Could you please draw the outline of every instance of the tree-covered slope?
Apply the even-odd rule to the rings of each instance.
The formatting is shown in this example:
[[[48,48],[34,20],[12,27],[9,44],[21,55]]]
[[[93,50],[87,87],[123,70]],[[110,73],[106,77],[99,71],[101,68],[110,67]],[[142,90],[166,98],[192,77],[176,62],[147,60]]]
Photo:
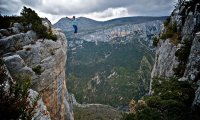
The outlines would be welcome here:
[[[121,43],[120,41],[128,37],[120,37],[114,39],[115,43],[109,42],[97,42],[99,43],[83,41],[82,45],[78,45],[73,49],[68,50],[68,64],[67,71],[68,75],[67,82],[68,80],[69,91],[72,92],[80,103],[95,103],[108,104],[116,107],[117,106],[124,105],[133,98],[137,99],[146,94],[148,90],[150,74],[152,68],[153,62],[153,57],[154,53],[145,46],[141,45],[138,39],[132,36],[130,42]],[[70,43],[77,42],[82,40],[72,39],[68,39]]]

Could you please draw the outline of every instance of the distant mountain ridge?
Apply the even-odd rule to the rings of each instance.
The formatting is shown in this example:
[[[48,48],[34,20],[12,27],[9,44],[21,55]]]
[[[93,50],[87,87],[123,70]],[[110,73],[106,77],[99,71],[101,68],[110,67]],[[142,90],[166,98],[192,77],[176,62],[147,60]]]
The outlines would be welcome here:
[[[145,23],[145,22],[158,20],[163,21],[168,17],[166,16],[155,17],[151,16],[137,16],[133,17],[125,17],[113,19],[103,22],[106,24],[109,24],[110,23],[114,25],[119,25],[123,23],[124,24],[134,24]]]
[[[90,30],[99,29],[101,28],[115,26],[125,24],[134,24],[145,23],[145,22],[158,20],[163,21],[168,17],[166,16],[157,17],[145,16],[137,16],[135,17],[128,17],[118,18],[106,21],[95,21],[95,20],[83,17],[81,17],[77,18],[78,23],[78,27],[80,31],[85,30]],[[72,31],[73,29],[72,30],[71,20],[67,18],[61,18],[58,22],[53,25],[54,28],[59,28],[63,30],[64,31]]]

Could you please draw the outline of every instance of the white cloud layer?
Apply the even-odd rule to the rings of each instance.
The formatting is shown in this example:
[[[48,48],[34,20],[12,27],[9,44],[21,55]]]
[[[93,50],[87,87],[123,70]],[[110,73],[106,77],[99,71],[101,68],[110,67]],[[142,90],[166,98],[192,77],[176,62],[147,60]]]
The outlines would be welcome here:
[[[119,7],[121,8],[109,8],[103,11],[88,13],[90,14],[83,15],[83,16],[91,18],[94,18],[100,20],[112,19],[113,18],[124,17],[129,16],[128,9],[123,7]]]

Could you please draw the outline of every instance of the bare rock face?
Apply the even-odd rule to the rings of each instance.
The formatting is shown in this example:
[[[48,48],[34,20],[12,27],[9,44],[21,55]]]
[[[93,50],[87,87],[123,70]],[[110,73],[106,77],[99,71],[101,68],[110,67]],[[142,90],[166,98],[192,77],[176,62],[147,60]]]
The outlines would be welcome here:
[[[41,97],[37,102],[37,105],[34,110],[34,115],[32,119],[33,120],[51,120],[50,116],[49,111],[47,111],[46,105],[44,103]],[[31,101],[35,101],[33,100],[36,99],[39,94],[39,93],[31,89],[29,91],[29,96]]]
[[[174,73],[173,68],[175,68],[176,67],[178,63],[175,56],[175,53],[177,49],[177,47],[170,43],[169,40],[170,39],[168,39],[164,41],[160,41],[160,42],[156,51],[156,57],[154,66],[152,72],[151,76],[168,77],[172,77]]]
[[[171,41],[169,39],[162,41],[159,42],[159,43],[156,50],[155,62],[152,70],[151,76],[152,78],[157,77],[164,77],[162,78],[173,77],[174,75],[173,67],[174,68],[176,68],[178,64],[177,57],[176,59],[175,53],[178,47],[173,45],[173,44],[169,42]],[[154,91],[151,91],[152,87],[152,85],[151,83],[150,85],[150,89],[149,94],[150,94]],[[152,84],[152,80],[151,79],[151,82]]]
[[[193,41],[192,47],[190,53],[190,55],[188,59],[188,63],[184,74],[183,78],[188,79],[194,81],[198,81],[200,77],[200,37],[196,36],[194,40]]]
[[[199,107],[200,103],[200,37],[198,36],[197,35],[193,41],[192,47],[190,53],[190,55],[188,59],[188,63],[186,68],[185,71],[184,76],[180,79],[184,80],[188,80],[196,82],[197,85],[199,86],[197,90],[196,91],[195,98],[193,102],[193,105],[198,105]]]
[[[46,106],[43,101],[42,98],[39,98],[38,100],[39,93],[31,89],[28,90],[29,94],[27,100],[29,101],[29,105],[34,108],[33,113],[33,115],[32,120],[51,120],[49,112],[47,110]],[[4,90],[5,90],[5,92],[9,90],[10,84],[8,83],[13,82],[14,82],[13,78],[12,78],[11,74],[8,69],[5,65],[4,63],[3,66],[0,67],[5,70],[5,75],[6,75],[4,79],[7,83]],[[13,56],[8,58],[6,58],[7,63],[10,60],[15,60],[17,61],[12,61],[11,64],[14,63],[20,62],[23,63],[22,60],[23,59],[20,59],[18,55]],[[18,68],[23,67],[19,65],[23,65],[25,64],[20,64],[15,68]],[[8,82],[9,80],[11,82]],[[35,103],[36,101],[36,105]]]
[[[25,33],[21,33],[6,37],[0,40],[0,45],[2,49],[1,54],[3,54],[5,63],[8,69],[11,74],[14,78],[16,75],[24,73],[30,75],[32,79],[32,84],[31,88],[36,91],[40,94],[50,114],[52,120],[73,120],[73,111],[69,110],[71,109],[67,100],[68,94],[65,81],[66,76],[65,75],[65,68],[67,57],[67,41],[65,35],[61,32],[57,30],[52,29],[53,34],[57,35],[57,39],[56,41],[45,39],[37,39],[36,35],[33,31],[29,31]],[[45,119],[40,116],[36,116],[37,120],[49,120],[49,118]],[[21,27],[16,24],[16,26]]]

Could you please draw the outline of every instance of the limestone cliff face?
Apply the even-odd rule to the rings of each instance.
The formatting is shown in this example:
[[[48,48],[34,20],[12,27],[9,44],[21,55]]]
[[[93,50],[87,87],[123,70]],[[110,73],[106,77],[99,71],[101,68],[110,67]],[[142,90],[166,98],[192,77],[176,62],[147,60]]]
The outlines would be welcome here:
[[[115,42],[111,40],[115,39],[114,38],[127,36],[131,35],[138,38],[139,40],[141,39],[140,43],[141,42],[143,42],[149,46],[153,45],[152,44],[151,38],[152,36],[156,36],[160,33],[162,26],[162,21],[158,20],[154,20],[156,21],[152,21],[138,24],[132,24],[116,26],[105,29],[100,30],[90,33],[80,36],[81,39],[88,41],[92,41],[97,42],[101,41],[108,42]],[[129,38],[128,40],[130,40]]]
[[[179,77],[180,79],[178,80],[186,80],[191,81],[195,83],[199,86],[200,74],[200,37],[199,33],[200,29],[200,4],[198,0],[191,0],[187,1],[183,0],[179,0],[178,4],[177,4],[175,9],[172,13],[169,24],[173,24],[175,23],[177,27],[176,27],[180,33],[181,39],[178,45],[173,44],[172,39],[170,39],[160,40],[157,47],[156,54],[155,64],[152,73],[152,78],[155,77],[175,77],[174,68],[176,68],[182,62],[178,60],[178,59],[175,54],[179,50],[184,46],[184,42],[187,41],[187,40],[191,42],[191,49],[187,50],[189,53],[186,60],[187,61],[185,65],[186,67],[184,68],[183,75]],[[198,88],[196,92],[196,97],[194,101],[194,104],[198,105],[200,102],[200,88]]]
[[[164,41],[160,41],[156,50],[156,57],[155,62],[151,76],[153,77],[156,76],[165,77],[169,77],[173,76],[174,73],[173,68],[175,68],[177,65],[178,64],[175,56],[175,53],[177,49],[177,46],[175,46],[171,43],[170,43],[169,39],[168,39]]]
[[[67,41],[64,34],[58,30],[52,29],[53,34],[56,34],[58,39],[56,41],[45,39],[37,39],[35,32],[31,31],[25,33],[15,32],[6,31],[13,35],[6,36],[2,31],[1,33],[1,37],[0,41],[1,51],[3,53],[3,57],[6,65],[12,77],[14,77],[19,74],[29,74],[32,78],[32,84],[31,88],[36,91],[41,95],[43,100],[46,105],[51,117],[51,119],[56,120],[73,120],[73,113],[67,100],[68,94],[66,87],[65,78],[66,78],[65,73],[65,67],[67,56],[66,54],[67,50]],[[14,27],[19,31],[20,31],[20,27]]]

